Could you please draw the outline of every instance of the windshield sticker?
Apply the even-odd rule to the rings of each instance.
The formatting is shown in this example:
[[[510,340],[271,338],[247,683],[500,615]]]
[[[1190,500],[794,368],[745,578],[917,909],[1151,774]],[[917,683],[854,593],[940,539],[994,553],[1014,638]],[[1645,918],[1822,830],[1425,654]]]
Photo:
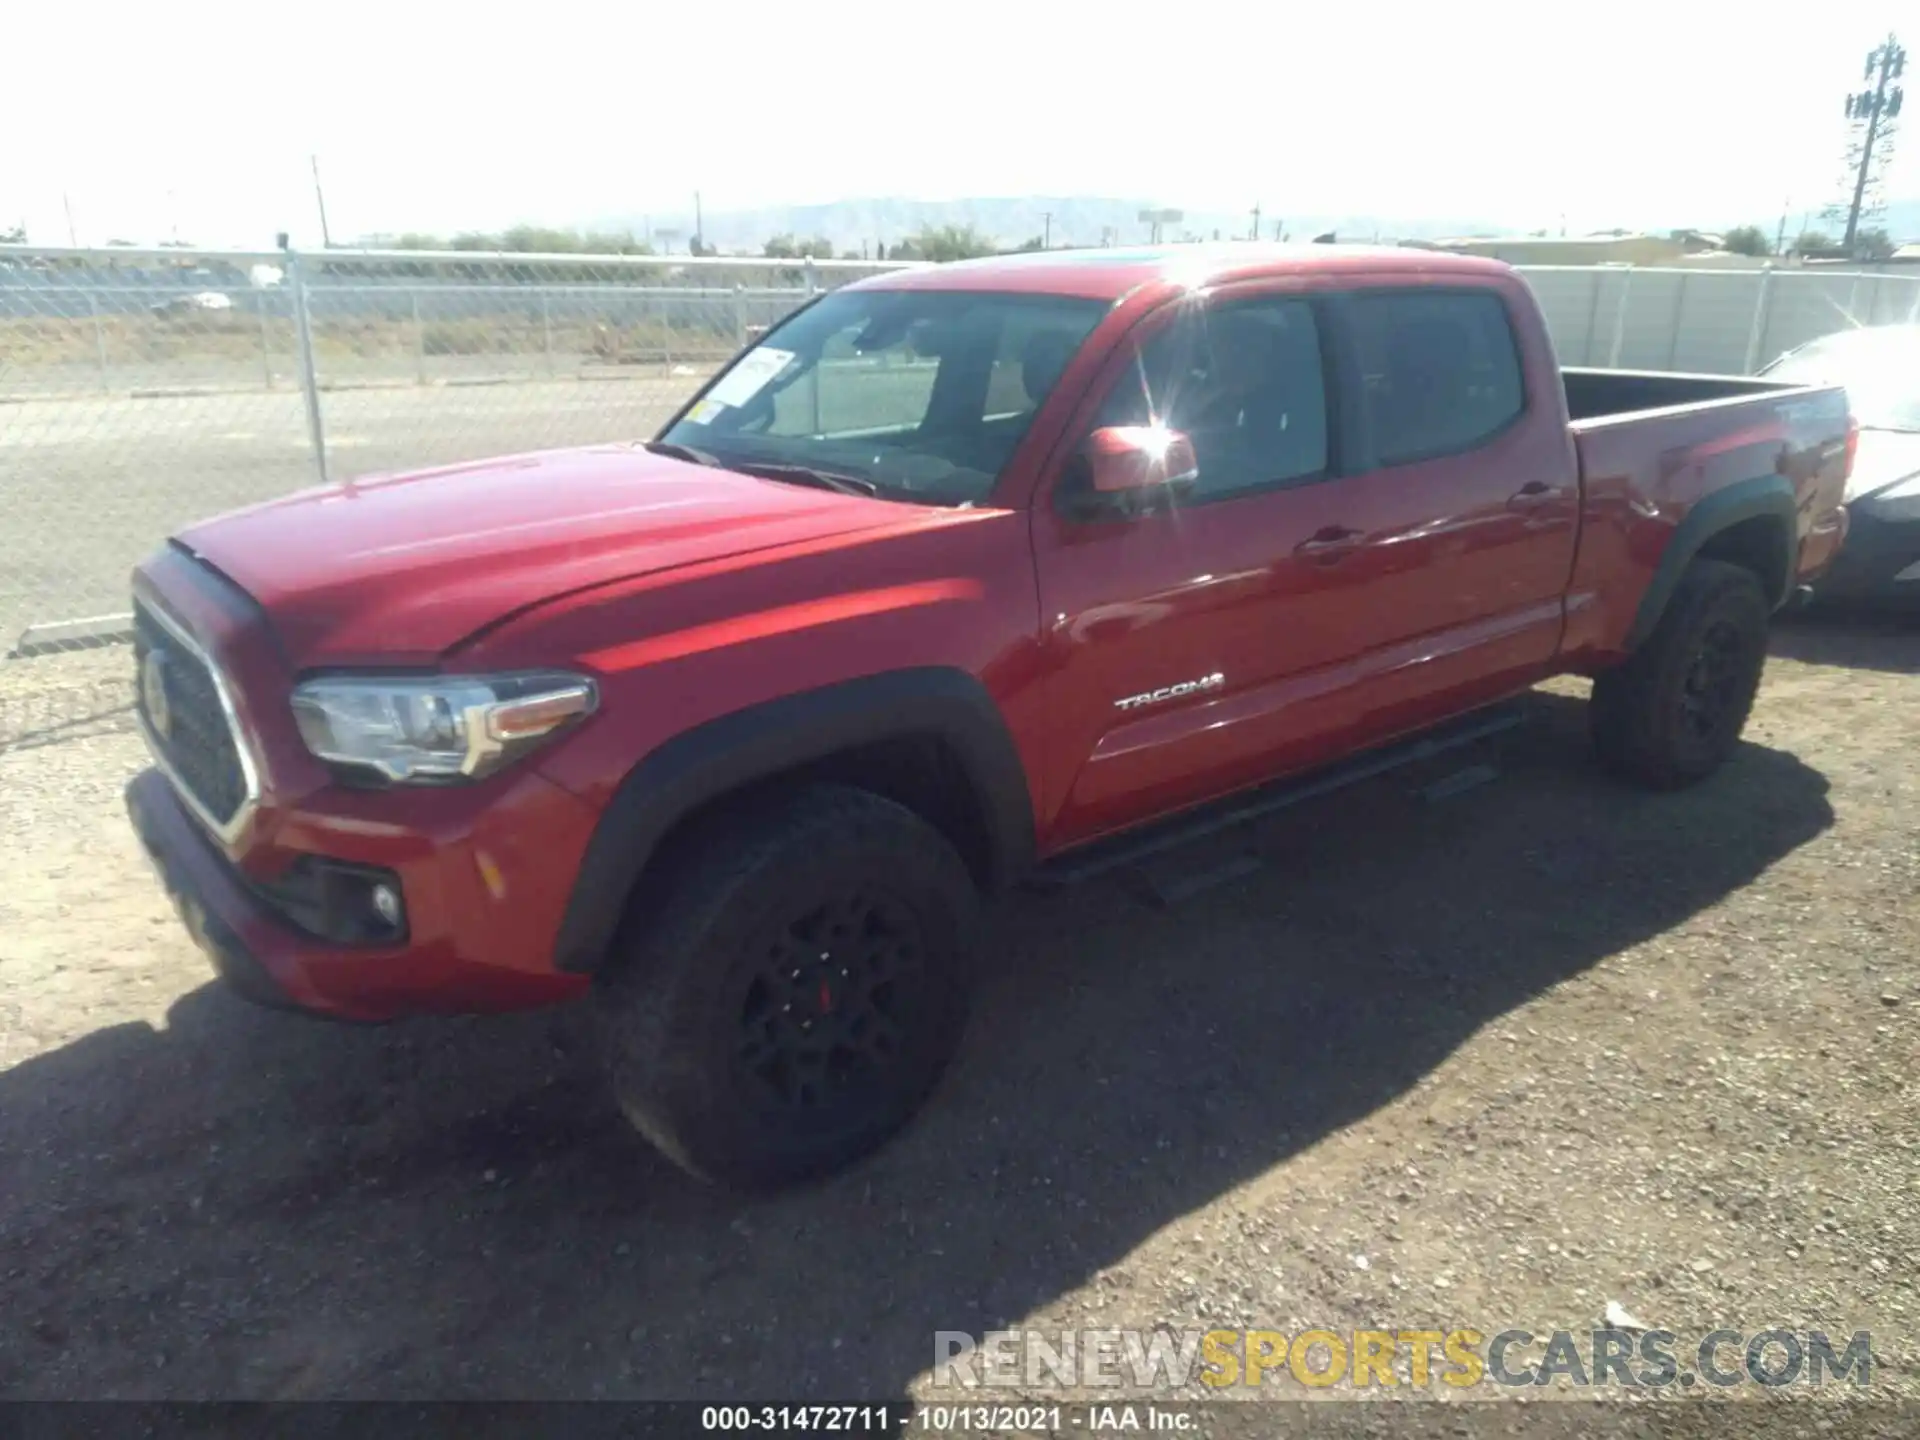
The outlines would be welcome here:
[[[691,423],[702,425],[710,424],[728,408],[726,404],[709,397],[703,399],[689,409],[685,418]]]
[[[707,399],[728,406],[741,406],[751,399],[793,359],[793,352],[762,346],[743,357],[709,393]]]

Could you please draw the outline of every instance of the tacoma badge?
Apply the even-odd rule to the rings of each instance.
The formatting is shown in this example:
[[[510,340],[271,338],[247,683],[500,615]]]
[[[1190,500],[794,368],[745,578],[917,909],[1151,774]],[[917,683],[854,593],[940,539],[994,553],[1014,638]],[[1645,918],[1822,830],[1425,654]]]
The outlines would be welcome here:
[[[1224,674],[1216,672],[1201,678],[1179,683],[1149,692],[1127,697],[1114,702],[1116,707],[1125,710],[1143,706],[1218,688],[1224,685]]]

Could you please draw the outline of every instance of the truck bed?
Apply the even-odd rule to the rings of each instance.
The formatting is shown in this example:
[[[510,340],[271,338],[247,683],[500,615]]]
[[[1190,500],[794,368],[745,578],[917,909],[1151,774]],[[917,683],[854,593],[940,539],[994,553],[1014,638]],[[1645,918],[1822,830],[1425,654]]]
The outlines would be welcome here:
[[[1801,387],[1791,383],[1746,377],[1568,367],[1561,371],[1570,420],[1576,423],[1612,419],[1637,413],[1732,399],[1748,398]]]
[[[1844,537],[1843,495],[1849,419],[1846,396],[1841,388],[1745,378],[1588,370],[1563,371],[1583,495],[1582,534],[1569,593],[1568,651],[1591,651],[1609,662],[1637,646],[1658,606],[1644,607],[1641,598],[1677,578],[1678,568],[1663,561],[1689,558],[1699,546],[1690,533],[1717,535],[1709,557],[1739,560],[1774,578],[1768,599],[1782,604],[1793,587],[1826,566]]]

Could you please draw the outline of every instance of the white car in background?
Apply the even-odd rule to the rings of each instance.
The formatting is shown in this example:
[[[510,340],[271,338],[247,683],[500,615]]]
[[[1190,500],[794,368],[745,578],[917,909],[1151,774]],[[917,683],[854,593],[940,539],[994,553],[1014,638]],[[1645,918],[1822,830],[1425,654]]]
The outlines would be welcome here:
[[[168,315],[201,312],[219,312],[233,310],[234,304],[232,297],[222,292],[208,290],[173,296],[151,303],[148,308],[152,313]]]
[[[1920,608],[1920,323],[1855,328],[1817,339],[1780,357],[1760,372],[1763,377],[1799,383],[1813,380],[1843,384],[1860,429],[1857,452],[1845,495],[1850,531],[1841,555],[1815,588],[1815,603],[1844,602]]]

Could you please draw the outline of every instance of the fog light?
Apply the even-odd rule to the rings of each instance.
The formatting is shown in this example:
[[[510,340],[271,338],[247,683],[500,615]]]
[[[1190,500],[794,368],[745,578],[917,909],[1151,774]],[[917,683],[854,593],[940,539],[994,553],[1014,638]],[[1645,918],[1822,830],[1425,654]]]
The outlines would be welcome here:
[[[390,927],[398,928],[401,922],[402,908],[400,895],[392,885],[382,883],[373,885],[370,892],[372,907],[383,922]]]

